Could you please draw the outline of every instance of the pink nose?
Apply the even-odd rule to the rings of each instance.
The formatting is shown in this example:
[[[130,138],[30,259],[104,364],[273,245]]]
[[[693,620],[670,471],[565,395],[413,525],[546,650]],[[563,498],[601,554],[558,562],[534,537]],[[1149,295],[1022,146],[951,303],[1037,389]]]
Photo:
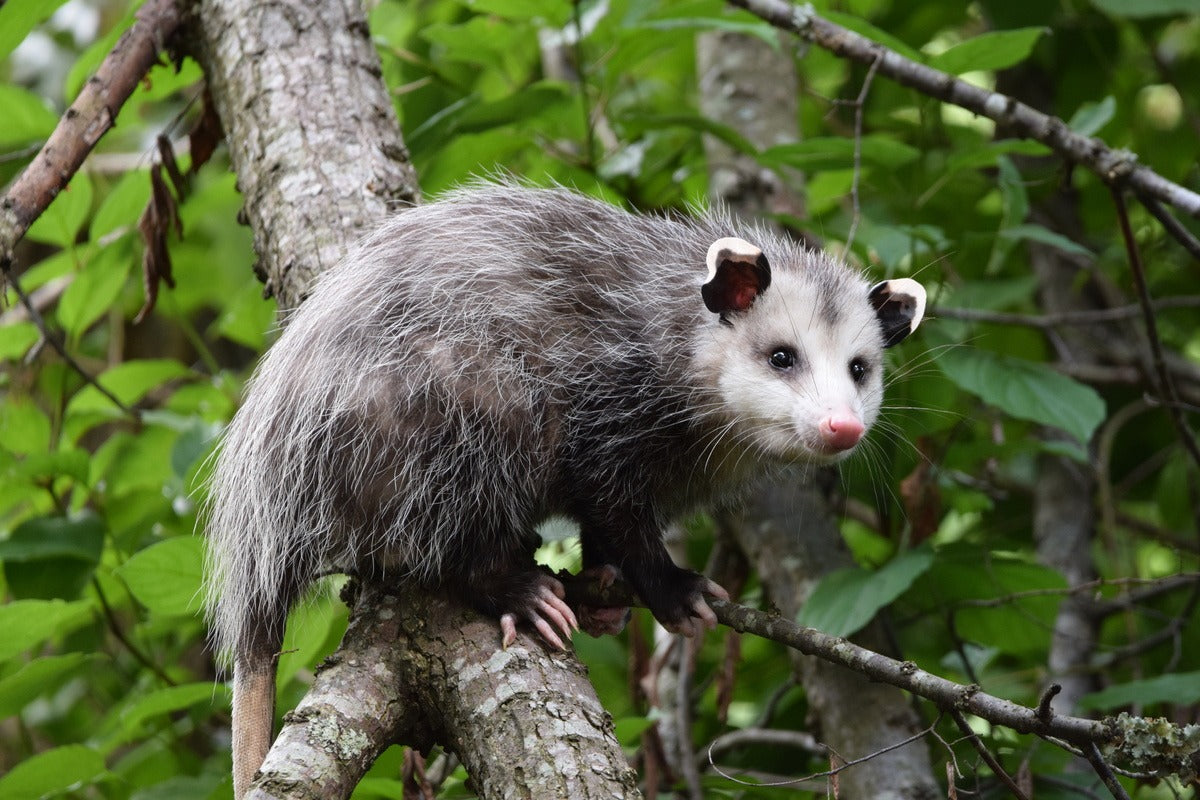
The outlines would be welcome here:
[[[836,450],[847,450],[855,446],[863,435],[865,428],[862,422],[854,415],[848,412],[836,412],[822,420],[819,426],[820,433],[826,445]]]

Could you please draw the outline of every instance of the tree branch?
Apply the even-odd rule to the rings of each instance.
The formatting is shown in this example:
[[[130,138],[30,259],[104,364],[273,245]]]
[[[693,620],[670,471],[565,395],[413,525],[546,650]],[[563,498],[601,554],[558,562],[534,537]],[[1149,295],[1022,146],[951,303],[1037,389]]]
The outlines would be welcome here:
[[[34,221],[69,182],[98,141],[113,125],[119,110],[135,89],[147,71],[158,62],[159,54],[179,28],[183,15],[176,0],[148,0],[136,13],[134,23],[121,37],[93,76],[89,78],[40,151],[0,201],[0,264],[7,274],[11,264],[13,248]]]
[[[1200,195],[1161,176],[1149,168],[1138,163],[1136,154],[1111,148],[1100,139],[1074,133],[1062,119],[1042,113],[1008,96],[977,87],[948,74],[911,60],[884,46],[821,17],[810,4],[795,5],[787,0],[729,0],[730,4],[743,8],[774,26],[794,33],[806,40],[841,57],[866,65],[878,62],[879,73],[931,97],[956,105],[1005,125],[1014,134],[1043,143],[1069,162],[1085,166],[1108,184],[1125,184],[1137,193],[1171,205],[1200,220]]]

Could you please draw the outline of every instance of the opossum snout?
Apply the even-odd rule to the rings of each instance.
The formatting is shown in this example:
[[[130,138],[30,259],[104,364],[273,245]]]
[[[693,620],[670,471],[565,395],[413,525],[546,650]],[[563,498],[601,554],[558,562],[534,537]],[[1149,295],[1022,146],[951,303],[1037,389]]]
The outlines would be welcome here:
[[[864,423],[855,415],[848,411],[837,411],[822,419],[818,426],[823,444],[832,450],[845,451],[854,447],[862,437],[865,430]]]

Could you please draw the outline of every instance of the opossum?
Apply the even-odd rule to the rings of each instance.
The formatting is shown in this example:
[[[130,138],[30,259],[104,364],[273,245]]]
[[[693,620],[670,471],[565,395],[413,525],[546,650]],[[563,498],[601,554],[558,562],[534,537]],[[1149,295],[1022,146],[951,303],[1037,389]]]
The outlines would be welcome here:
[[[534,565],[535,525],[549,515],[565,515],[579,523],[584,567],[623,576],[664,626],[692,634],[716,622],[703,596],[726,596],[719,585],[672,562],[660,538],[668,522],[693,507],[737,491],[775,464],[835,462],[852,451],[880,412],[884,351],[914,331],[924,314],[925,291],[910,278],[869,285],[858,273],[826,255],[714,211],[695,218],[636,215],[565,189],[534,190],[508,182],[470,187],[391,218],[319,281],[258,367],[241,407],[223,435],[208,491],[208,614],[218,650],[234,655],[234,771],[239,798],[265,755],[271,731],[275,666],[289,609],[319,573],[340,570],[448,588],[500,622],[502,644],[513,642],[518,621],[528,621],[555,647],[579,625],[557,581]]]

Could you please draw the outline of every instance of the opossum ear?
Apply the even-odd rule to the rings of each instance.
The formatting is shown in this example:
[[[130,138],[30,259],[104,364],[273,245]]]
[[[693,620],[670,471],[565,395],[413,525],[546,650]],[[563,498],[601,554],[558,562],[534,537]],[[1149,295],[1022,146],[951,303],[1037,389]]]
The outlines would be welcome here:
[[[701,291],[706,307],[714,313],[722,314],[747,310],[758,296],[768,288],[771,280],[770,267],[765,256],[759,248],[739,238],[727,237],[715,241],[710,247],[707,255],[708,277]]]
[[[868,296],[869,301],[875,310],[882,329],[884,340],[884,347],[890,347],[900,342],[916,329],[923,318],[926,302],[926,293],[922,285],[911,279],[903,278],[880,282],[871,289]]]

